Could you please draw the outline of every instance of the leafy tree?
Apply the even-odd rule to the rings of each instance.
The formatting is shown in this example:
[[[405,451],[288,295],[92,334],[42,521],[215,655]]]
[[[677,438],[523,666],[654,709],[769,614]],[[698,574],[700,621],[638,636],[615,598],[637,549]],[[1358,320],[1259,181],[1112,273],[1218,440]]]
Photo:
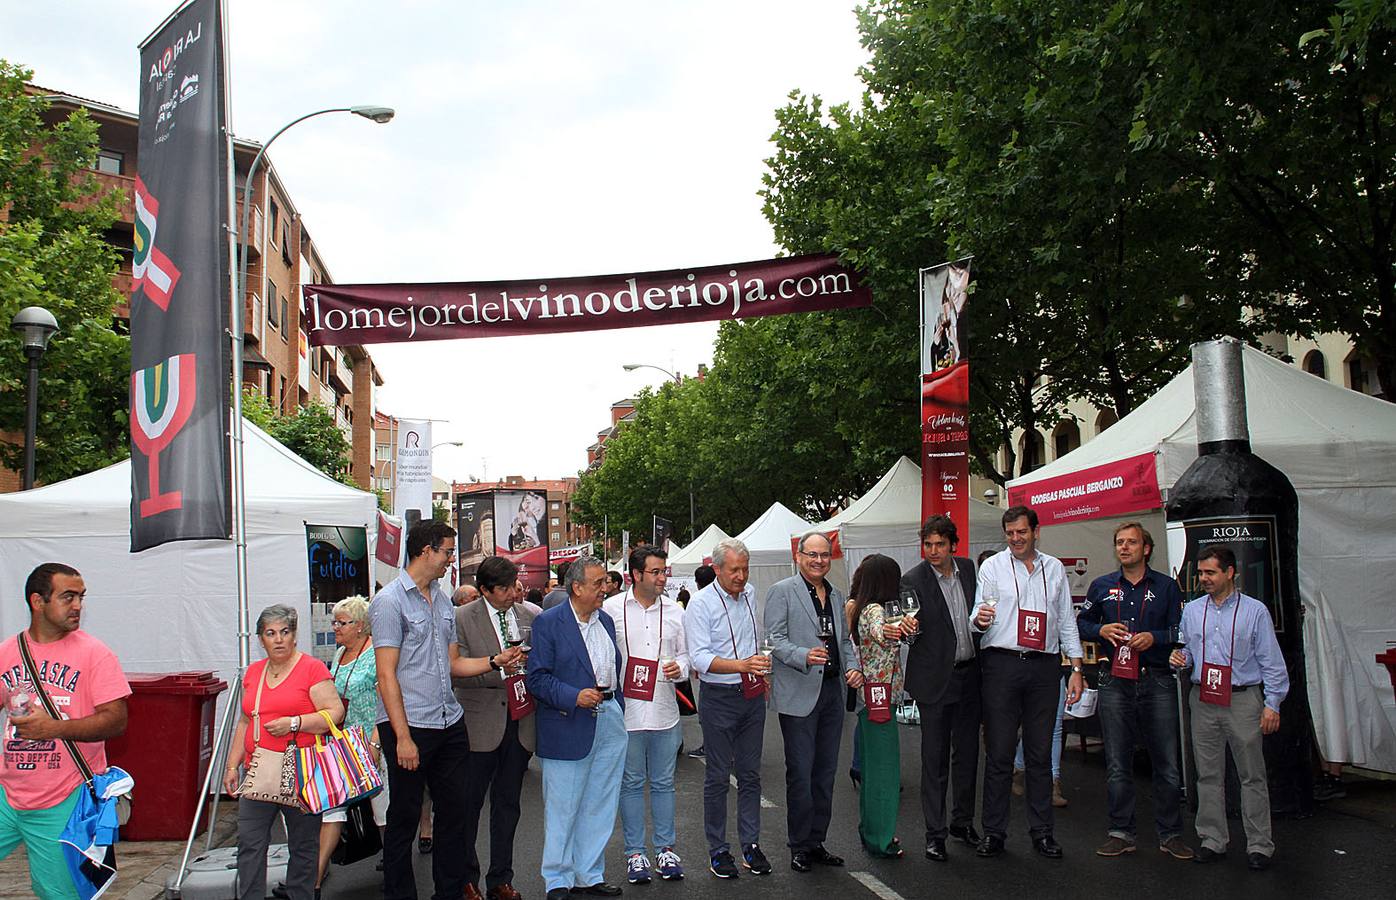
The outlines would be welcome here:
[[[244,417],[261,428],[308,463],[332,478],[352,487],[357,487],[351,475],[352,446],[334,419],[333,413],[321,403],[314,401],[300,407],[293,414],[281,415],[266,397],[251,390],[245,390],[242,405]]]
[[[41,362],[39,410],[36,440],[36,481],[49,484],[112,464],[128,455],[129,338],[113,329],[115,308],[120,298],[112,283],[120,257],[104,236],[116,219],[115,193],[102,196],[89,170],[96,163],[98,126],[81,109],[51,129],[41,117],[49,102],[24,90],[32,72],[0,59],[0,320],[7,326],[18,309],[33,305],[49,309],[60,325]],[[13,438],[0,441],[0,462],[17,470],[22,464],[28,362],[23,355],[18,334],[7,327],[0,331],[0,431]]]

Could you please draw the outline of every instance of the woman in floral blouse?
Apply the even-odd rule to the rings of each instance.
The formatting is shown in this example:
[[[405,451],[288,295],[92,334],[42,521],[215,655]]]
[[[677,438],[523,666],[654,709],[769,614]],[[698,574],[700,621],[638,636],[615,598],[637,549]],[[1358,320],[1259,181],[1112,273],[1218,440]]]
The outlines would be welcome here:
[[[858,736],[862,768],[862,786],[860,794],[860,836],[867,851],[875,856],[897,858],[903,853],[895,834],[900,788],[900,761],[898,727],[891,710],[891,701],[902,689],[900,639],[915,632],[917,623],[910,616],[898,624],[886,624],[884,603],[898,600],[901,572],[897,563],[886,555],[874,554],[864,558],[853,578],[854,586],[850,613],[851,631],[859,649],[864,680],[864,702],[859,710]]]

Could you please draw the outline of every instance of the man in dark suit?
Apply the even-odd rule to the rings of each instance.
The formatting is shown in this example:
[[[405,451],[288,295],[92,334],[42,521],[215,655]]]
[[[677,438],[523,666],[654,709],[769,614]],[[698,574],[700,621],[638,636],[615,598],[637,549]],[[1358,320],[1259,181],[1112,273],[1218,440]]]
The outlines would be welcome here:
[[[620,896],[622,888],[604,881],[605,850],[616,821],[621,780],[628,742],[619,684],[622,662],[613,621],[601,608],[607,581],[605,566],[595,557],[580,557],[569,566],[566,583],[570,602],[548,609],[534,619],[531,656],[527,665],[526,687],[536,702],[537,751],[542,763],[545,810],[545,832],[541,871],[547,888],[547,900],[563,900],[571,892],[605,896]]]
[[[520,894],[513,886],[513,845],[520,814],[520,790],[535,744],[535,722],[521,675],[502,670],[468,678],[452,678],[454,693],[462,708],[471,750],[466,764],[465,827],[464,853],[468,864],[464,900],[482,900],[478,887],[481,871],[476,845],[480,817],[487,794],[490,800],[490,864],[485,876],[487,900],[519,900]],[[502,557],[492,555],[481,562],[475,577],[480,596],[455,610],[458,643],[466,655],[492,655],[505,650],[510,611],[520,627],[529,626],[541,611],[534,605],[522,601],[516,564]]]
[[[921,632],[909,651],[904,687],[918,704],[922,732],[921,751],[922,763],[921,794],[926,826],[926,858],[945,862],[947,834],[974,847],[981,839],[973,824],[978,767],[981,712],[978,643],[969,624],[969,610],[977,589],[973,562],[953,555],[959,539],[955,523],[942,514],[929,518],[919,531],[923,561],[904,575],[901,583],[915,591],[921,604],[917,617]],[[952,771],[954,788],[952,816],[947,830],[946,799]]]

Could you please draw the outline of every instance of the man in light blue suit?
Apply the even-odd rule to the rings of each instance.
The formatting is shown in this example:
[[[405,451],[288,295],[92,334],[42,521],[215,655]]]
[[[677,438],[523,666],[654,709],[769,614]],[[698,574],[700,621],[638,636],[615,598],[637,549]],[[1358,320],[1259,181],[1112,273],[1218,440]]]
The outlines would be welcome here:
[[[570,564],[565,584],[570,601],[547,610],[534,619],[526,685],[536,702],[537,754],[542,764],[545,811],[545,837],[541,870],[547,889],[547,900],[562,900],[572,892],[603,896],[620,896],[622,888],[604,881],[604,852],[615,824],[620,785],[628,741],[619,686],[622,664],[613,621],[601,608],[607,581],[605,566],[595,557],[582,557]]]
[[[799,540],[796,558],[798,574],[777,583],[768,592],[765,604],[765,628],[773,644],[772,707],[778,714],[785,748],[788,837],[792,870],[808,873],[815,864],[842,866],[844,861],[823,847],[831,817],[833,792],[845,709],[845,684],[857,688],[863,683],[858,658],[848,632],[842,593],[825,579],[831,564],[831,544],[823,534],[812,531]]]

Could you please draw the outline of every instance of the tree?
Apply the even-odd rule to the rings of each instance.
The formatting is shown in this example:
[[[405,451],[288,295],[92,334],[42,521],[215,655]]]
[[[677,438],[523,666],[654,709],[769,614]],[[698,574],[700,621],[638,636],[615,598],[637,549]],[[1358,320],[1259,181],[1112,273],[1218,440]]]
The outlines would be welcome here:
[[[18,310],[34,304],[52,311],[60,325],[42,361],[36,452],[36,481],[49,484],[123,460],[129,453],[128,421],[130,362],[128,336],[113,329],[119,294],[111,285],[120,257],[104,236],[116,219],[115,191],[102,196],[90,172],[97,155],[97,127],[81,109],[51,129],[41,117],[49,102],[24,90],[32,72],[0,59],[0,319],[6,326]],[[22,463],[22,438],[25,421],[27,366],[17,334],[7,327],[0,334],[0,430],[17,436],[0,444],[0,461],[16,470]]]
[[[350,473],[352,453],[351,444],[337,424],[331,411],[321,403],[313,401],[298,408],[294,414],[286,415],[280,414],[266,397],[249,389],[243,392],[243,416],[255,424],[304,460],[330,477],[352,487],[357,487]]]

